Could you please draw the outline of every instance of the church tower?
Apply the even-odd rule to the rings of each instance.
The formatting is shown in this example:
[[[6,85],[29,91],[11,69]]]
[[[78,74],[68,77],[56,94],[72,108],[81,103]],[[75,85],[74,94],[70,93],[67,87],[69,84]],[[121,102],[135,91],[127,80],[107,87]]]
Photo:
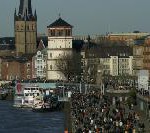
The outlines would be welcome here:
[[[20,0],[20,4],[18,14],[17,14],[15,9],[14,20],[14,26],[15,38],[16,54],[20,56],[20,55],[27,54],[32,54],[36,52],[37,34],[37,19],[36,10],[34,14],[32,13],[31,0]]]

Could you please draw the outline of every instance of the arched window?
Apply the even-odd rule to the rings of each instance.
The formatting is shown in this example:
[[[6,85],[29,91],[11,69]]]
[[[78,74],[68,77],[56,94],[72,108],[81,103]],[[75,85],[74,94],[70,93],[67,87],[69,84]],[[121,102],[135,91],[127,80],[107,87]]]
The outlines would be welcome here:
[[[50,57],[52,58],[52,53],[50,53]]]
[[[35,30],[35,26],[36,25],[32,24],[32,30]]]
[[[50,65],[50,69],[52,70],[52,65]]]

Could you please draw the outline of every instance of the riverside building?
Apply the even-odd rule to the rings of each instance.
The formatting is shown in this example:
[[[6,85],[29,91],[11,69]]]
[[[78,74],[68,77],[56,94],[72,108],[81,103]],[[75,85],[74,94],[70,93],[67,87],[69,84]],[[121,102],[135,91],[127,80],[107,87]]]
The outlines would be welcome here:
[[[64,57],[70,56],[72,52],[72,38],[73,40],[72,33],[72,26],[69,24],[64,20],[60,17],[58,19],[47,27],[48,29],[48,43],[47,56],[47,79],[50,80],[67,80],[67,77],[61,72],[60,68],[61,66],[58,67],[57,63],[61,60],[65,60]]]

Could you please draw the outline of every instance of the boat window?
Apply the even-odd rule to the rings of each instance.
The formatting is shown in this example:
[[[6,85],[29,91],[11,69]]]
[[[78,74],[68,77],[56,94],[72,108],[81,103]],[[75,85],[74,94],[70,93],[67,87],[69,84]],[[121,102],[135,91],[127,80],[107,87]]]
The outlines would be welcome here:
[[[26,103],[28,103],[28,100],[23,101]]]
[[[29,94],[25,94],[25,96],[29,96]]]
[[[30,88],[25,88],[25,90],[30,90]]]

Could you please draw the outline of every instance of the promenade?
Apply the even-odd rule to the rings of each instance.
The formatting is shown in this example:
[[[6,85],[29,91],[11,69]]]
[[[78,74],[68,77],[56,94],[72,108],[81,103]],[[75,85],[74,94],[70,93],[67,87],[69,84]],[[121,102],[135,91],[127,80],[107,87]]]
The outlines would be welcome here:
[[[112,102],[110,98],[101,94],[101,92],[93,90],[92,90],[87,93],[88,94],[79,93],[77,92],[72,94],[71,103],[71,108],[72,128],[72,132],[75,133],[126,133],[124,132],[132,133],[137,132],[141,133],[146,132],[144,133],[149,133],[149,124],[148,120],[146,120],[145,116],[140,113],[139,110],[137,110],[136,106],[129,109],[125,104],[118,101],[117,100],[116,105],[112,105]]]

